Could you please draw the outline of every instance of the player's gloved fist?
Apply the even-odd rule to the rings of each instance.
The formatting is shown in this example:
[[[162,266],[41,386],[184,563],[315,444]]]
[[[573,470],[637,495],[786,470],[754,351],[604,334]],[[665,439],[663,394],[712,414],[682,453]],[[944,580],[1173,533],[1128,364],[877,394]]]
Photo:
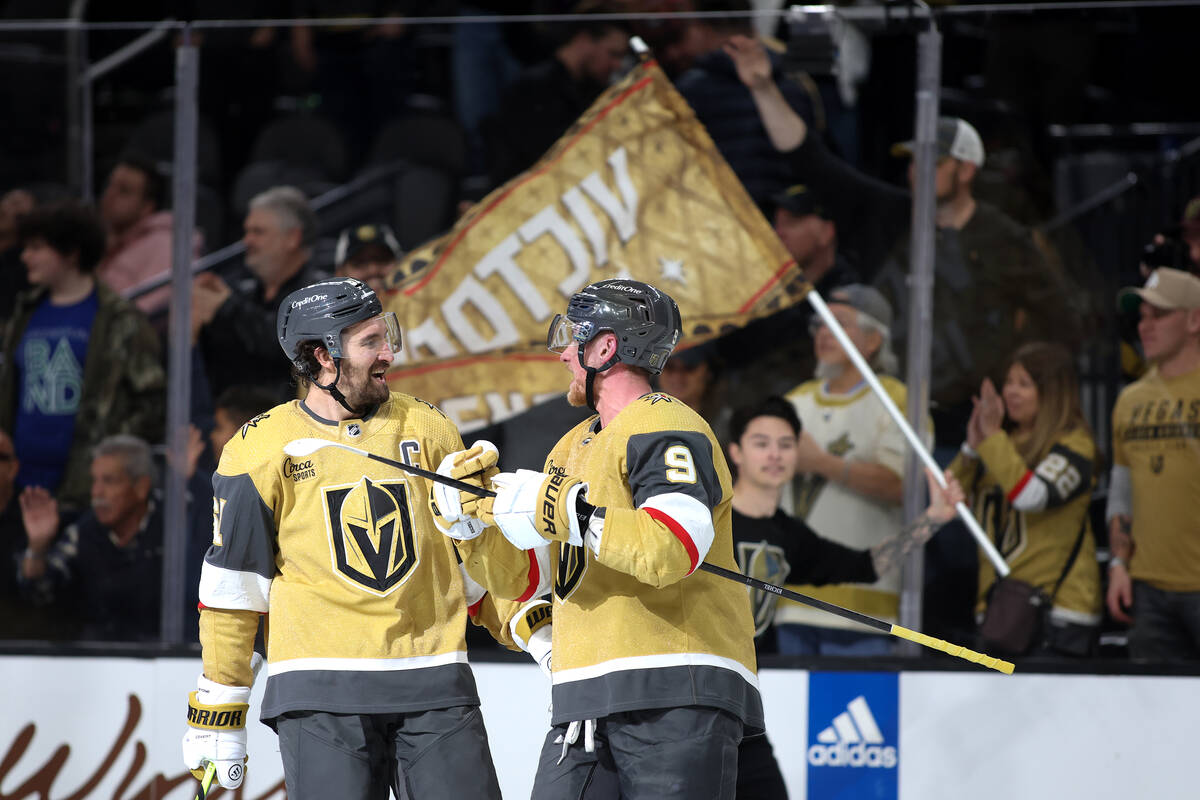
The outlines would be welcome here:
[[[521,549],[530,549],[545,545],[547,541],[560,541],[578,545],[583,543],[578,509],[580,499],[586,495],[586,484],[565,474],[565,470],[557,469],[548,474],[529,470],[519,470],[514,473],[498,473],[491,482],[497,494],[494,498],[485,498],[479,505],[479,519],[486,524],[494,524],[513,545]]]
[[[206,762],[213,762],[216,767],[216,777],[221,786],[227,789],[237,789],[243,782],[246,759],[246,724],[251,688],[214,683],[201,675],[198,680],[198,689],[189,695],[188,712],[188,728],[182,743],[184,765],[198,778],[202,780]]]
[[[477,522],[479,495],[435,482],[431,486],[429,502],[435,521],[442,532],[453,538],[464,540],[477,537],[486,526]],[[498,472],[498,450],[492,443],[481,440],[475,442],[470,449],[448,454],[442,461],[437,470],[438,474],[476,486],[483,490],[492,491],[491,480]]]
[[[552,607],[550,603],[540,599],[535,599],[522,607],[509,623],[511,633],[516,644],[534,659],[547,677],[552,677],[551,659],[552,655]]]

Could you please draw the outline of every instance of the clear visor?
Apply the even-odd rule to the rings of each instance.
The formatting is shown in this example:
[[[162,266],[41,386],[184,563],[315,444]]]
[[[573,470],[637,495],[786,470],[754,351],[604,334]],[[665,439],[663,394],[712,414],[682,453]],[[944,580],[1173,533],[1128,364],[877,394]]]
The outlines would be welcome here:
[[[394,355],[402,349],[402,344],[401,329],[397,318],[394,312],[389,312],[380,315],[384,322],[386,330],[385,335],[389,348]]]
[[[347,353],[349,344],[353,342],[356,350],[362,349],[377,353],[386,347],[394,357],[402,348],[401,329],[395,313],[388,311],[363,321],[343,330],[340,337],[342,353],[338,356]],[[382,325],[373,324],[380,321]]]
[[[558,353],[562,353],[573,343],[585,343],[590,340],[594,327],[592,322],[586,321],[574,322],[564,315],[558,314],[551,323],[547,338],[547,346],[549,350]]]

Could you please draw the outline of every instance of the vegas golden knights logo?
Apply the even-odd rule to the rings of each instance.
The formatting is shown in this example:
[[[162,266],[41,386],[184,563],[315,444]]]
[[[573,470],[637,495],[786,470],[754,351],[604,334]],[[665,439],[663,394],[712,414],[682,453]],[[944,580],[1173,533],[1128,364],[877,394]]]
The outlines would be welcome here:
[[[418,562],[406,483],[402,479],[374,481],[364,476],[357,484],[324,488],[327,516],[335,567],[344,577],[373,593],[384,597],[405,581]]]
[[[777,585],[784,584],[790,573],[790,567],[782,547],[763,541],[757,542],[736,542],[737,559],[743,574]],[[779,597],[778,595],[748,586],[755,627],[755,636],[762,635],[773,621]]]
[[[1159,474],[1162,472],[1164,465],[1164,456],[1161,454],[1156,454],[1151,457],[1150,463],[1151,469],[1153,474]]]
[[[554,595],[560,601],[565,601],[578,586],[586,570],[587,558],[585,547],[560,542],[558,560],[554,583]]]

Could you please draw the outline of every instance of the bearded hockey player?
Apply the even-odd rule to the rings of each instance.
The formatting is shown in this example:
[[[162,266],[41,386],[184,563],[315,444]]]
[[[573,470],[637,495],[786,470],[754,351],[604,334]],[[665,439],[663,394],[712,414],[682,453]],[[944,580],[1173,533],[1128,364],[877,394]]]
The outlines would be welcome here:
[[[750,611],[743,586],[696,569],[703,560],[736,571],[731,534],[731,479],[723,454],[710,428],[697,413],[669,395],[651,392],[650,377],[660,372],[681,333],[676,302],[650,285],[631,280],[607,280],[584,287],[550,326],[548,343],[572,375],[567,397],[575,405],[587,404],[597,413],[566,434],[547,457],[544,472],[499,473],[485,480],[497,497],[482,499],[435,484],[432,500],[445,521],[476,518],[491,527],[483,531],[460,526],[452,531],[471,576],[500,596],[519,597],[521,569],[533,553],[549,545],[553,572],[552,727],[543,746],[533,792],[534,800],[575,800],[603,773],[615,774],[622,798],[734,798],[739,743],[744,731],[763,728]]]
[[[365,798],[410,797],[498,798],[500,794],[463,637],[469,611],[485,621],[502,643],[531,638],[528,624],[507,629],[481,588],[462,573],[451,542],[435,527],[428,504],[429,483],[343,449],[329,446],[301,459],[286,456],[283,447],[298,438],[324,438],[420,466],[435,465],[464,446],[456,429],[436,408],[414,397],[390,392],[384,376],[401,344],[398,322],[366,284],[352,278],[318,282],[285,297],[278,312],[277,337],[305,390],[304,399],[283,404],[251,420],[226,444],[214,481],[214,534],[200,580],[203,673],[190,700],[183,749],[186,766],[197,771],[214,761],[221,786],[236,789],[243,780],[254,640],[261,616],[268,615],[266,688],[260,717],[277,732],[289,799]],[[538,627],[549,615],[536,613],[513,618]],[[480,524],[463,519],[452,530],[466,536]]]

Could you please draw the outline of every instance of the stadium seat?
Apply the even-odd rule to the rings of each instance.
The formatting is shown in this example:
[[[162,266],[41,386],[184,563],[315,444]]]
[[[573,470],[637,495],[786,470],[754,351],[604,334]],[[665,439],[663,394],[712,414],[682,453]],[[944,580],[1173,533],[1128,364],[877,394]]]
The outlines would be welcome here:
[[[400,160],[436,167],[454,176],[464,174],[466,162],[466,146],[464,134],[456,121],[449,117],[436,114],[422,113],[399,118],[385,125],[376,138],[367,160],[369,166]]]
[[[296,115],[276,120],[263,129],[256,139],[251,151],[250,162],[276,161],[287,165],[304,167],[316,171],[323,180],[339,182],[347,177],[347,153],[342,134],[333,124],[323,118],[306,115]]]

